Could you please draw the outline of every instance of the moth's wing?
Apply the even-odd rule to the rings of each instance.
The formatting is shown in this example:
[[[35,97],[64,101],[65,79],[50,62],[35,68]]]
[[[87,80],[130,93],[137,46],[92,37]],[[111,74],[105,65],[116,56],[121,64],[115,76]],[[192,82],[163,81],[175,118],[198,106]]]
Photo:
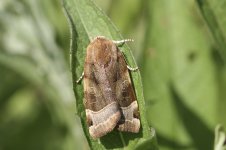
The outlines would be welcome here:
[[[92,57],[90,53],[87,53],[84,69],[84,101],[85,109],[86,113],[87,123],[89,127],[89,132],[91,136],[95,139],[101,137],[114,129],[117,124],[118,120],[121,118],[121,114],[118,105],[116,101],[108,102],[106,102],[104,98],[103,93],[101,90],[100,86],[97,81],[94,72],[95,68],[94,67]]]
[[[117,77],[116,90],[117,100],[119,104],[123,114],[119,122],[118,123],[118,130],[121,131],[132,132],[136,133],[139,132],[140,126],[139,113],[138,108],[138,104],[136,98],[135,92],[133,86],[131,82],[130,76],[128,71],[126,62],[122,53],[118,49],[118,72]]]

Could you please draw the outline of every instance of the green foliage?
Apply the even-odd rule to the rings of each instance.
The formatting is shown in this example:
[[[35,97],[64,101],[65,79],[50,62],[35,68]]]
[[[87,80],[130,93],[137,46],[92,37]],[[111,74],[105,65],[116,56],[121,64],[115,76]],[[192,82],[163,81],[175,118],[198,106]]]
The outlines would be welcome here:
[[[215,127],[216,120],[217,98],[217,85],[215,81],[215,75],[213,63],[211,56],[211,49],[203,32],[203,28],[194,16],[197,16],[197,10],[191,11],[194,4],[189,1],[172,0],[170,3],[166,0],[159,1],[157,0],[148,5],[149,7],[150,23],[147,34],[147,44],[143,64],[144,76],[143,74],[144,81],[150,79],[150,82],[144,82],[144,88],[146,91],[146,100],[154,104],[149,106],[149,121],[157,130],[157,135],[164,139],[162,144],[166,144],[169,141],[173,142],[172,149],[180,149],[183,147],[192,147],[192,144],[199,149],[209,149],[213,144],[213,134],[210,129]],[[160,6],[164,8],[160,13],[158,9]],[[165,126],[165,122],[167,122],[167,129]],[[161,119],[158,114],[161,114]],[[206,138],[202,140],[203,136]]]
[[[226,3],[223,1],[219,1],[209,0],[205,1],[201,0],[197,0],[200,10],[209,28],[212,38],[214,41],[212,46],[214,50],[213,49],[216,66],[217,76],[217,83],[219,88],[217,89],[218,91],[218,95],[219,99],[217,100],[218,106],[217,116],[218,122],[222,123],[225,127],[226,121],[225,117],[226,111],[225,107],[226,105],[226,92],[225,94],[226,86],[226,66],[225,68],[226,62],[226,20],[225,22],[226,14]]]
[[[33,149],[66,149],[71,150],[76,148],[76,146],[84,147],[81,139],[79,133],[75,134],[75,129],[79,130],[78,122],[73,121],[75,105],[72,90],[69,73],[62,51],[54,40],[54,36],[55,32],[52,26],[41,10],[41,3],[36,1],[1,1],[0,18],[0,45],[1,49],[0,56],[0,66],[1,70],[0,77],[0,92],[1,111],[0,120],[0,148],[5,150],[16,149],[28,150]]]
[[[222,128],[226,126],[226,91],[226,5],[225,1],[209,0],[197,0],[193,1],[187,0],[108,0],[62,0],[62,6],[58,0],[0,0],[0,149],[5,150],[37,150],[53,150],[118,149],[153,150],[157,149],[166,150],[216,150],[225,149],[225,132]],[[137,61],[141,72],[132,72],[131,74],[138,100],[141,116],[142,129],[139,134],[123,133],[115,131],[96,141],[90,138],[85,122],[85,115],[83,103],[83,85],[74,83],[82,74],[86,47],[92,38],[99,35],[104,36],[109,39],[118,40],[126,38],[133,38],[136,42],[130,43],[131,51],[127,44],[119,48],[124,52],[129,65],[135,67]],[[71,71],[69,67],[69,54],[71,63]],[[72,72],[72,81],[70,76]],[[63,14],[63,6],[65,10]],[[217,126],[220,122],[221,126]],[[215,136],[214,130],[216,126]]]

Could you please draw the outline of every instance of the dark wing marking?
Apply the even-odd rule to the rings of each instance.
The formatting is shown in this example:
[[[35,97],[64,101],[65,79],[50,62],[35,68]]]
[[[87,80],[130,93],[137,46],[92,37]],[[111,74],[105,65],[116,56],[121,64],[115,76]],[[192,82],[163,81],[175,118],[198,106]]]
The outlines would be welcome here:
[[[118,124],[118,130],[120,131],[135,132],[135,133],[139,132],[140,124],[138,108],[138,106],[135,93],[132,85],[130,77],[125,60],[122,53],[118,50],[118,65],[116,89],[116,94],[117,100],[120,106],[122,112],[122,116]]]

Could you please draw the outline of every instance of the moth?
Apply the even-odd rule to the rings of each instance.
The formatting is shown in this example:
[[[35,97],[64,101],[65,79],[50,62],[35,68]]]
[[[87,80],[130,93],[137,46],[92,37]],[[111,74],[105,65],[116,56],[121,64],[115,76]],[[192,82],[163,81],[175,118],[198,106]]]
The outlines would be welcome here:
[[[109,40],[102,36],[97,36],[88,46],[86,52],[84,67],[84,71],[81,77],[77,81],[78,84],[84,77],[84,100],[83,100],[85,108],[87,124],[89,127],[89,132],[92,138],[95,139],[102,137],[116,128],[120,131],[138,133],[140,128],[140,123],[138,105],[135,93],[133,88],[128,70],[135,71],[139,68],[132,68],[128,66],[124,58],[123,53],[119,50],[118,45],[124,44],[126,42],[132,40],[128,40],[115,41]]]

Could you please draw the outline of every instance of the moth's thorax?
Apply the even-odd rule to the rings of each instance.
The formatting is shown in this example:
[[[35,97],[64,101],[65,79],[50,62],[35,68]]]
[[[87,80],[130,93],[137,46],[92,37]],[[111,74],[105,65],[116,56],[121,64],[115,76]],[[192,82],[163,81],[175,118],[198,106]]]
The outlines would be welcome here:
[[[92,51],[92,55],[94,62],[94,64],[97,64],[104,67],[107,67],[111,61],[113,57],[118,57],[116,56],[117,50],[117,46],[111,41],[106,39],[100,38],[96,39],[89,45],[88,51]]]

